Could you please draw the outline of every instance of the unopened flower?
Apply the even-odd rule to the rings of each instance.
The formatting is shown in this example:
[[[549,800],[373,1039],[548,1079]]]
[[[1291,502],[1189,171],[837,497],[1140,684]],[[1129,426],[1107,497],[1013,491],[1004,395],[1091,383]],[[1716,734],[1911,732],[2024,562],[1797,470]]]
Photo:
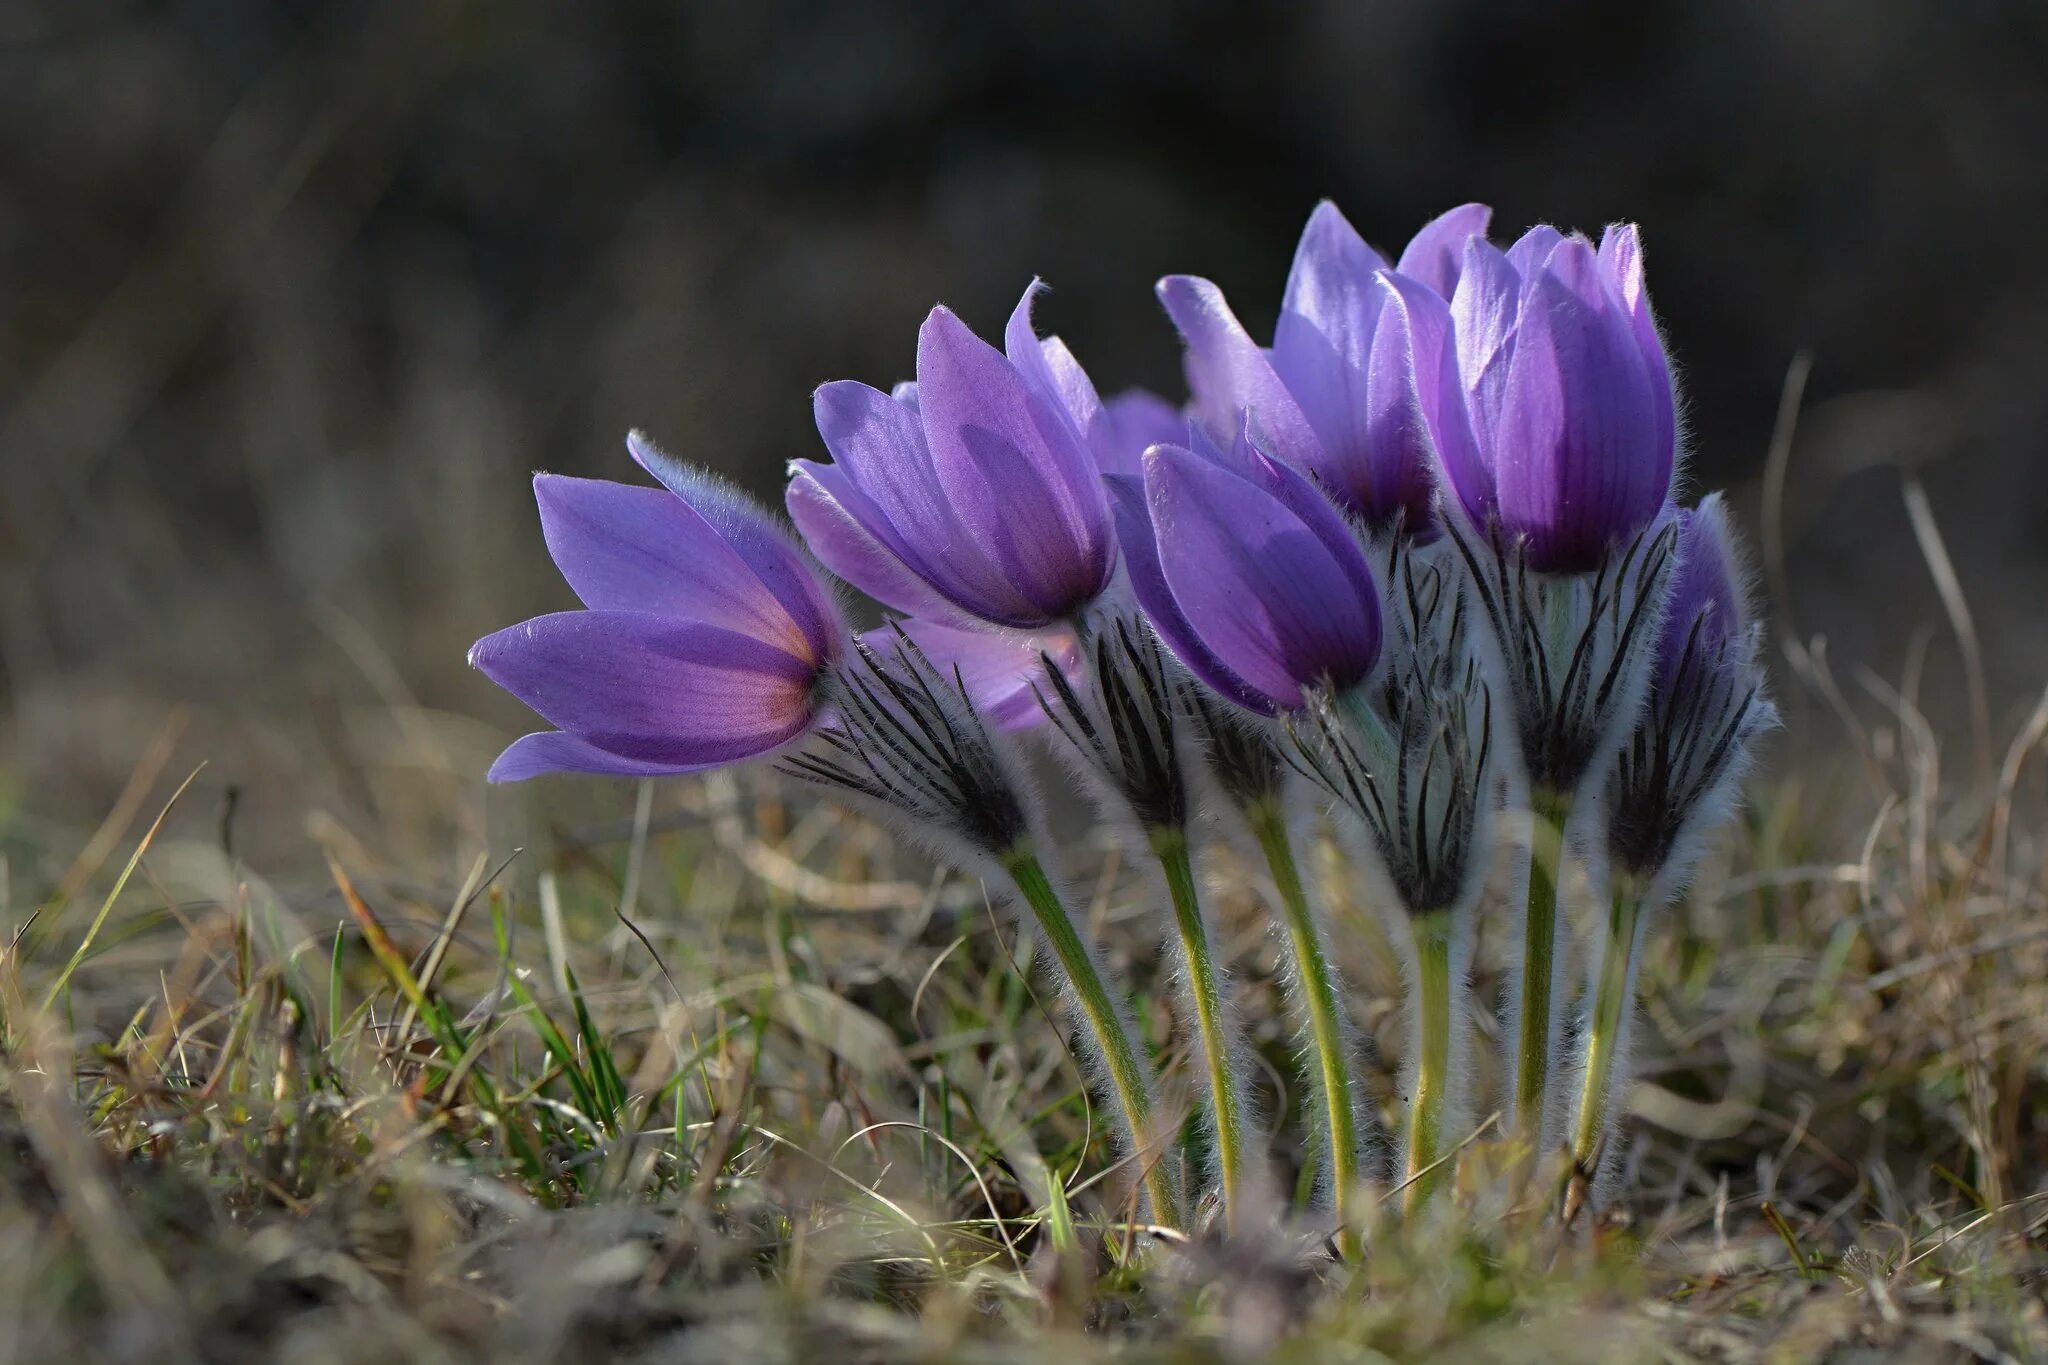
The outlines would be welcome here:
[[[1242,429],[1228,452],[1203,442],[1204,449],[1157,446],[1144,457],[1144,520],[1127,507],[1133,588],[1164,639],[1190,670],[1227,698],[1268,714],[1300,708],[1311,688],[1345,690],[1370,677],[1381,655],[1381,624],[1377,590],[1361,545],[1331,505],[1301,474],[1263,452]]]
[[[1297,247],[1270,350],[1251,340],[1215,284],[1192,276],[1170,276],[1160,282],[1157,293],[1188,345],[1187,366],[1199,411],[1219,442],[1230,438],[1241,412],[1249,411],[1257,439],[1278,457],[1314,476],[1343,508],[1376,531],[1398,527],[1421,541],[1436,536],[1430,440],[1412,401],[1411,353],[1404,338],[1382,325],[1387,299],[1374,278],[1387,264],[1328,201],[1315,209]],[[1399,260],[1403,273],[1429,281],[1449,296],[1467,237],[1485,232],[1491,211],[1473,203],[1450,211],[1418,231]]]
[[[538,617],[477,641],[469,661],[559,728],[525,736],[507,749],[489,771],[492,781],[515,781],[556,770],[646,777],[696,771],[771,755],[811,733],[823,716],[827,677],[844,652],[846,631],[833,597],[783,528],[751,500],[708,475],[682,467],[636,433],[628,441],[630,452],[666,489],[539,474],[533,483],[550,554],[587,609]]]
[[[1627,224],[1609,228],[1597,250],[1587,238],[1537,226],[1503,253],[1480,236],[1470,237],[1447,311],[1435,288],[1397,271],[1383,278],[1399,303],[1395,334],[1412,352],[1416,397],[1449,493],[1471,528],[1523,546],[1529,568],[1546,573],[1590,573],[1650,524],[1669,497],[1676,454],[1675,410],[1670,371],[1646,293],[1638,229]]]
[[[1748,619],[1747,596],[1724,506],[1718,493],[1677,516],[1677,564],[1659,637],[1647,707],[1614,765],[1607,789],[1606,832],[1612,875],[1605,933],[1594,938],[1587,966],[1587,1012],[1579,1032],[1579,1085],[1571,1141],[1574,1163],[1563,1212],[1568,1220],[1585,1201],[1602,1199],[1614,1168],[1611,1138],[1628,1080],[1636,982],[1642,940],[1656,910],[1681,893],[1705,836],[1726,817],[1758,736],[1776,724],[1776,713],[1766,695],[1760,657],[1761,627]]]
[[[1617,761],[1609,792],[1609,848],[1619,870],[1637,879],[1683,879],[1694,841],[1725,814],[1734,787],[1746,769],[1755,740],[1776,724],[1776,711],[1766,695],[1760,658],[1761,625],[1750,620],[1738,556],[1720,494],[1678,514],[1677,562],[1657,646],[1649,699],[1642,717]]]
[[[1105,443],[1114,422],[1064,347],[1043,345],[1030,329],[1032,286],[1016,307],[1007,332],[1008,356],[979,339],[947,309],[934,309],[920,331],[916,388],[889,394],[850,380],[828,383],[813,398],[818,428],[833,462],[793,461],[787,506],[811,549],[835,573],[887,605],[919,617],[968,619],[1028,631],[1070,621],[1108,586],[1115,564],[1115,547],[1090,431],[1101,425]]]

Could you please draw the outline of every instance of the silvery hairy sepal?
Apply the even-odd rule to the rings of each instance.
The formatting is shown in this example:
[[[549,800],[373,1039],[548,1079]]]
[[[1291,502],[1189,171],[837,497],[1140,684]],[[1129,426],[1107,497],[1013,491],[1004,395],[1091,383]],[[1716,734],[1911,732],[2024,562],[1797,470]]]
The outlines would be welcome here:
[[[1390,636],[1384,669],[1369,684],[1346,692],[1318,690],[1287,723],[1302,768],[1364,826],[1391,889],[1411,915],[1468,906],[1487,865],[1486,833],[1492,805],[1493,703],[1475,648],[1471,612],[1441,547],[1419,548],[1397,541],[1386,548],[1384,617]]]
[[[902,630],[886,626],[855,641],[851,654],[830,673],[831,714],[805,749],[783,759],[778,766],[791,776],[836,789],[948,860],[985,871],[1032,840],[1034,803],[1028,775],[1014,752],[971,705],[958,671],[942,672]]]
[[[1767,695],[1761,660],[1763,623],[1750,619],[1744,573],[1719,493],[1678,514],[1676,566],[1659,635],[1648,700],[1640,720],[1618,755],[1608,789],[1608,850],[1617,870],[1667,898],[1682,888],[1698,858],[1701,841],[1728,816],[1758,737],[1777,726],[1777,711]]]

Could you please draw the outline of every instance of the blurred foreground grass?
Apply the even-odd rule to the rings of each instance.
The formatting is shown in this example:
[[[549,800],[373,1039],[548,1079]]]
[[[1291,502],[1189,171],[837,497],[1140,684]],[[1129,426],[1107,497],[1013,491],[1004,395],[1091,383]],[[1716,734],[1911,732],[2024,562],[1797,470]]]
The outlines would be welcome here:
[[[575,783],[492,797],[494,821],[575,809],[437,878],[315,810],[304,813],[314,857],[272,880],[234,854],[235,802],[177,765],[191,762],[167,732],[96,832],[33,819],[33,791],[10,790],[0,829],[0,1360],[1380,1360],[2019,1360],[2048,1358],[2042,1287],[2048,1223],[2048,799],[2037,760],[2048,709],[2020,724],[2002,758],[1953,774],[1910,697],[1871,683],[1884,723],[1846,719],[1843,743],[1772,777],[1691,898],[1653,934],[1626,1203],[1565,1232],[1483,1131],[1461,1150],[1448,1218],[1373,1226],[1363,1267],[1332,1267],[1305,1230],[1174,1247],[1125,1221],[1125,1191],[1030,968],[1032,939],[970,884],[938,875],[874,830],[762,774],[632,788]],[[1220,853],[1210,869],[1262,1056],[1266,1113],[1294,1105],[1271,941],[1255,874]],[[1388,1107],[1401,1037],[1391,959],[1331,852],[1323,866],[1376,1102]],[[1103,847],[1080,867],[1094,925],[1144,993],[1140,1019],[1155,1043],[1171,1036],[1142,891]],[[477,788],[406,773],[370,809],[447,805],[436,828],[477,828]],[[1287,1123],[1271,1155],[1296,1196],[1311,1183]],[[1817,660],[1805,660],[1812,695],[1841,696]]]

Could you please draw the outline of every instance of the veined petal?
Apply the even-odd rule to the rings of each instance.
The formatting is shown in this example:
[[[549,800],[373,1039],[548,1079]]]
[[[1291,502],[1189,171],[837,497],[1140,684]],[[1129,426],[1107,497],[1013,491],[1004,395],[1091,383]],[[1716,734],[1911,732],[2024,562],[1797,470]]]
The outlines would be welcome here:
[[[1227,700],[1259,714],[1274,715],[1288,699],[1271,697],[1255,688],[1228,667],[1203,641],[1179,608],[1161,567],[1142,476],[1108,475],[1105,480],[1121,547],[1134,594],[1160,639],[1192,674]]]
[[[1676,450],[1676,417],[1674,387],[1669,361],[1651,306],[1646,285],[1639,227],[1633,223],[1612,225],[1606,229],[1599,250],[1600,261],[1611,285],[1618,291],[1629,316],[1658,409],[1660,442]]]
[[[821,386],[813,396],[817,426],[833,458],[838,477],[823,475],[821,466],[810,466],[807,472],[880,547],[933,590],[969,613],[1003,621],[1036,619],[1036,610],[987,552],[982,538],[964,524],[935,468],[918,411],[929,408],[931,395],[921,389],[918,410],[856,381],[838,381]],[[884,601],[900,595],[882,573],[871,574],[872,586],[826,560],[833,569]],[[825,547],[814,543],[813,550],[824,557]]]
[[[666,489],[541,474],[533,482],[548,550],[571,587],[588,607],[655,613],[724,627],[771,643],[794,654],[822,657],[808,628],[817,625],[824,609],[796,599],[807,620],[802,626],[761,578],[696,511]]]
[[[1276,331],[1271,363],[1315,431],[1319,449],[1292,453],[1275,444],[1275,450],[1313,472],[1340,501],[1370,523],[1389,521],[1396,510],[1380,503],[1380,453],[1371,440],[1370,356],[1385,300],[1373,279],[1385,263],[1327,201],[1315,211],[1297,249]]]
[[[1107,583],[1114,564],[1107,514],[1094,461],[1064,410],[1035,390],[1003,355],[974,335],[948,309],[934,309],[919,334],[918,376],[923,423],[933,466],[958,517],[1037,614],[1037,625],[1066,617],[1097,595]]]
[[[1528,229],[1506,252],[1507,259],[1519,274],[1526,276],[1546,264],[1557,247],[1566,240],[1566,236],[1553,226],[1546,224],[1538,224]]]
[[[818,665],[749,636],[725,628],[641,612],[592,610],[543,616],[485,637],[472,647],[469,662],[559,728],[616,757],[678,771],[720,766],[765,755],[805,732],[814,721]]]
[[[1165,399],[1144,389],[1133,388],[1106,400],[1089,435],[1100,468],[1105,475],[1141,475],[1140,457],[1153,444],[1185,442],[1190,427],[1186,413]]]
[[[526,735],[515,741],[496,759],[486,777],[492,783],[517,782],[548,773],[584,773],[613,776],[654,777],[693,771],[692,767],[649,762],[612,754],[564,731],[543,731]]]
[[[1669,494],[1671,454],[1657,449],[1655,405],[1628,319],[1605,287],[1590,244],[1574,238],[1561,244],[1529,285],[1498,435],[1496,474],[1500,515],[1505,531],[1527,537],[1531,566],[1549,572],[1582,572],[1597,565],[1609,546],[1632,536],[1652,519]]]
[[[942,615],[959,610],[949,598],[942,596],[879,538],[853,509],[861,509],[880,519],[862,493],[837,466],[792,460],[784,498],[787,511],[816,558],[841,579],[885,605],[910,614]]]
[[[1398,272],[1387,272],[1379,278],[1394,300],[1382,330],[1409,350],[1408,374],[1414,386],[1413,395],[1435,467],[1441,470],[1447,489],[1469,520],[1483,528],[1494,505],[1494,477],[1475,440],[1458,370],[1458,356],[1450,305],[1436,292]]]
[[[1439,215],[1421,228],[1404,249],[1395,268],[1403,275],[1420,282],[1447,300],[1452,297],[1459,279],[1467,239],[1475,236],[1484,239],[1490,224],[1491,209],[1484,204],[1468,203]]]
[[[681,464],[638,431],[628,434],[628,453],[667,487],[697,527],[686,536],[689,547],[680,554],[712,556],[712,536],[742,564],[785,611],[808,645],[810,658],[820,661],[836,656],[846,629],[832,596],[785,529],[748,495],[705,471]],[[701,570],[707,576],[719,571],[708,564]]]
[[[1047,288],[1040,279],[1032,280],[1007,320],[1004,342],[1005,356],[1029,385],[1067,417],[1077,440],[1086,432],[1101,404],[1093,383],[1066,345],[1057,337],[1038,338],[1031,318],[1036,296]]]
[[[1282,457],[1304,465],[1320,457],[1320,441],[1303,410],[1275,370],[1268,354],[1248,336],[1215,284],[1193,276],[1168,276],[1157,283],[1156,293],[1185,342],[1188,374],[1200,417],[1218,439],[1228,440],[1237,427],[1239,411],[1250,411],[1259,435]]]
[[[1522,278],[1505,256],[1483,238],[1467,239],[1463,266],[1450,304],[1461,382],[1465,391],[1477,462],[1491,472],[1498,464],[1494,441],[1521,323]]]
[[[1304,689],[1326,681],[1342,689],[1369,676],[1379,652],[1377,603],[1359,596],[1353,577],[1333,554],[1330,546],[1278,499],[1255,484],[1186,450],[1158,446],[1145,456],[1147,504],[1152,516],[1162,573],[1189,625],[1225,665],[1253,688],[1285,706],[1300,706]]]

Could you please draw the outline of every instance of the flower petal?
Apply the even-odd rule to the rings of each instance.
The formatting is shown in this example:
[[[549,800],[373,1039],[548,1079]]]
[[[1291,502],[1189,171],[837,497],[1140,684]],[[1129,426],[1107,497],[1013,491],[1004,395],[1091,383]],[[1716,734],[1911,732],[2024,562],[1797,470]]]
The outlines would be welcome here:
[[[1089,436],[1101,470],[1106,474],[1140,475],[1140,457],[1152,444],[1185,442],[1188,438],[1189,426],[1187,414],[1165,399],[1144,389],[1132,388],[1106,400]]]
[[[1489,472],[1498,464],[1494,441],[1520,327],[1522,279],[1504,255],[1482,238],[1469,238],[1458,284],[1450,303],[1462,386],[1466,393],[1476,461]],[[1489,497],[1493,478],[1488,473]]]
[[[1484,239],[1490,224],[1491,208],[1483,204],[1468,203],[1441,214],[1419,229],[1402,253],[1396,267],[1401,274],[1418,281],[1448,301],[1455,291],[1464,257],[1466,240],[1474,236]]]
[[[542,474],[533,483],[546,543],[564,577],[588,607],[648,612],[704,621],[794,649],[802,646],[805,638],[787,610],[755,573],[688,505],[666,489]]]
[[[690,768],[636,760],[612,754],[561,730],[531,733],[515,741],[497,758],[486,776],[491,783],[517,782],[548,773],[582,773],[634,777],[656,777],[694,770]]]
[[[1394,300],[1382,327],[1391,345],[1405,346],[1408,352],[1407,376],[1413,387],[1412,399],[1421,418],[1419,430],[1427,438],[1432,466],[1440,471],[1450,493],[1469,520],[1483,527],[1492,509],[1494,493],[1493,471],[1481,457],[1473,433],[1458,373],[1458,357],[1450,307],[1437,292],[1399,272],[1386,272],[1379,278]]]
[[[947,309],[934,309],[919,334],[918,377],[923,423],[932,465],[958,518],[1035,613],[1035,620],[1015,616],[999,623],[1023,626],[1062,620],[1101,592],[1115,564],[1107,514],[1093,457],[1081,441],[1065,411],[1035,390],[1003,355],[977,337]]]
[[[1157,446],[1145,456],[1147,504],[1152,516],[1162,574],[1189,625],[1231,672],[1284,708],[1301,705],[1304,688],[1326,682],[1343,689],[1370,675],[1379,649],[1377,602],[1359,595],[1354,577],[1332,552],[1332,547],[1271,493],[1186,449]],[[1364,560],[1354,543],[1349,554]]]
[[[1391,521],[1399,509],[1380,501],[1381,453],[1371,438],[1371,357],[1385,299],[1373,278],[1386,264],[1327,201],[1316,209],[1297,249],[1275,335],[1271,363],[1315,430],[1320,449],[1296,453],[1275,445],[1275,451],[1312,471],[1347,508],[1374,525]]]
[[[836,604],[813,567],[784,528],[750,496],[708,472],[680,463],[638,431],[628,434],[628,452],[674,494],[702,530],[691,533],[690,544],[708,549],[707,534],[717,538],[779,603],[803,635],[815,660],[835,657],[845,630]]]
[[[1675,399],[1671,369],[1647,293],[1639,228],[1634,224],[1618,224],[1605,229],[1598,255],[1611,284],[1617,289],[1628,312],[1657,404],[1661,442],[1675,448],[1676,437]]]
[[[813,398],[816,423],[841,477],[822,477],[819,466],[807,466],[813,478],[880,547],[938,594],[972,614],[1007,622],[1016,617],[1035,619],[1036,611],[985,552],[982,539],[963,524],[933,463],[918,410],[855,381],[838,381],[821,386]],[[829,566],[866,590],[875,590],[827,560]],[[920,389],[919,408],[929,409],[931,394]],[[891,600],[887,590],[873,592],[881,600]]]
[[[863,511],[873,520],[883,520],[857,486],[853,486],[839,466],[792,460],[784,505],[816,558],[841,579],[885,605],[910,614],[943,615],[959,610],[885,545],[855,509]]]
[[[719,766],[765,755],[807,731],[815,716],[813,698],[819,667],[775,647],[729,629],[641,612],[594,610],[542,616],[486,637],[472,647],[469,661],[556,726],[617,757],[679,771]]]
[[[1125,563],[1135,596],[1157,635],[1190,672],[1225,699],[1260,714],[1272,716],[1287,700],[1262,693],[1234,672],[1206,645],[1181,611],[1161,568],[1142,477],[1112,474],[1105,479]]]
[[[1157,283],[1156,293],[1187,345],[1186,363],[1199,417],[1217,439],[1229,440],[1239,424],[1238,412],[1251,411],[1259,437],[1284,458],[1305,466],[1320,455],[1320,440],[1300,405],[1275,370],[1268,354],[1247,335],[1216,284],[1193,276],[1168,276]]]
[[[1590,244],[1575,238],[1562,243],[1532,279],[1525,300],[1498,436],[1496,473],[1500,515],[1505,531],[1527,537],[1531,567],[1550,572],[1584,572],[1596,566],[1612,544],[1628,539],[1648,524],[1668,497],[1672,468],[1669,448],[1659,448],[1654,400],[1628,319],[1618,298],[1606,289]]]

